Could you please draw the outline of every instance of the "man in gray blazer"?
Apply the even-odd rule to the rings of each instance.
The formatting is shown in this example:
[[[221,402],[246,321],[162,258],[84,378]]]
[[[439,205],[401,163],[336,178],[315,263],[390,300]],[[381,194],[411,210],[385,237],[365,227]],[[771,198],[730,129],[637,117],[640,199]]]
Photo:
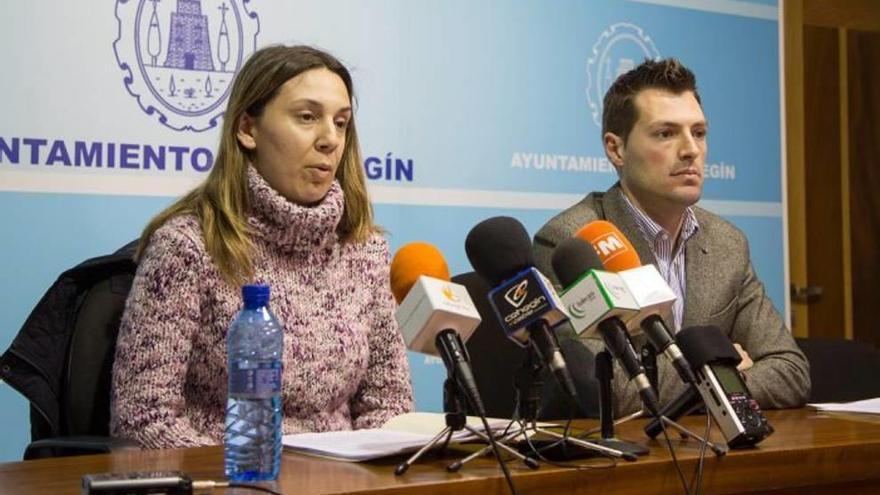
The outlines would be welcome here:
[[[809,365],[764,290],[751,265],[747,240],[738,227],[695,205],[701,196],[707,144],[707,127],[693,73],[673,58],[659,61],[647,61],[617,79],[605,96],[603,114],[603,143],[607,157],[615,167],[620,181],[604,193],[596,191],[550,220],[535,236],[536,265],[560,288],[550,262],[554,248],[586,224],[599,218],[612,222],[632,242],[643,264],[655,264],[678,297],[667,327],[676,331],[693,325],[716,325],[731,338],[744,360],[740,365],[751,393],[763,408],[797,407],[805,403],[810,389]],[[637,392],[619,365],[614,368],[615,414],[622,415],[641,408]],[[658,358],[658,379],[661,404],[667,403],[686,389],[666,358]],[[604,349],[600,338],[580,339],[594,353]],[[637,349],[647,342],[643,334],[633,337]]]

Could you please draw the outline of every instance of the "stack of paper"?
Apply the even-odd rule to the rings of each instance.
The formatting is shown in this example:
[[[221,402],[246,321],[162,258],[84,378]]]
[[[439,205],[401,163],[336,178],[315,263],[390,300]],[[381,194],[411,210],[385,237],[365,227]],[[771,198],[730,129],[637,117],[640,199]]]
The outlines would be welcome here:
[[[350,431],[342,431],[285,435],[282,440],[283,446],[288,449],[303,453],[340,460],[359,462],[417,450],[432,440],[445,426],[445,418],[444,414],[428,413],[409,413],[395,417],[379,429],[365,429]],[[470,440],[475,436],[465,429],[453,433],[452,441],[459,442]],[[502,430],[508,426],[510,420],[492,419],[489,423],[494,432]],[[484,431],[481,420],[475,417],[467,417],[467,424],[478,431]]]
[[[295,434],[283,436],[282,442],[285,448],[308,454],[340,460],[358,462],[416,450],[431,440],[432,436],[382,429],[360,429],[362,430]]]

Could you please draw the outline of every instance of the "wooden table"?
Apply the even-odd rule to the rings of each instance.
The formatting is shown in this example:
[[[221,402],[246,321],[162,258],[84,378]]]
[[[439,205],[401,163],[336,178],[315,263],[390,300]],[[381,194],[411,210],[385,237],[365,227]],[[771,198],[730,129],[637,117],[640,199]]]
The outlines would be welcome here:
[[[810,409],[766,412],[776,432],[753,450],[733,451],[720,460],[708,453],[705,462],[703,487],[706,494],[758,493],[780,495],[849,494],[880,494],[880,420],[875,417],[841,416],[819,413]],[[404,476],[394,476],[393,470],[399,459],[359,464],[339,462],[285,453],[280,477],[274,488],[284,493],[309,495],[335,493],[383,494],[390,493],[423,494],[499,494],[508,493],[500,470],[490,456],[468,464],[458,473],[446,473],[445,466],[457,456],[449,455],[443,459],[433,458],[413,466]],[[219,446],[177,450],[120,452],[109,455],[85,456],[0,464],[0,494],[79,494],[82,474],[113,471],[182,470],[196,479],[222,480],[222,450]],[[682,494],[683,490],[664,443],[647,440],[641,431],[644,421],[640,420],[618,427],[618,436],[650,446],[652,453],[632,463],[620,462],[616,467],[605,469],[566,469],[544,465],[534,472],[515,462],[509,463],[516,485],[521,494]],[[675,436],[673,442],[686,477],[693,473],[698,455],[698,443]],[[705,417],[693,416],[681,421],[696,432],[705,428]],[[230,489],[213,493],[244,494],[260,493],[241,489]],[[584,421],[577,424],[585,427],[596,423]],[[578,461],[598,465],[600,460]]]

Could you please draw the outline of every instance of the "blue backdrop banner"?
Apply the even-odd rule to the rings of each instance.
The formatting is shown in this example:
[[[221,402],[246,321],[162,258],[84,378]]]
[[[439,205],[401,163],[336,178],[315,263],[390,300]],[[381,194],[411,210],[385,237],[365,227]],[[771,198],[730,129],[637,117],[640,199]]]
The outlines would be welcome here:
[[[6,240],[0,247],[0,275],[12,288],[0,302],[0,348],[6,348],[43,292],[60,272],[88,257],[108,253],[137,236],[149,218],[205,177],[212,165],[224,109],[235,72],[256,48],[275,43],[317,45],[337,55],[352,69],[357,95],[357,117],[366,171],[378,221],[388,230],[393,250],[416,239],[431,242],[443,250],[453,274],[471,270],[462,248],[467,231],[479,221],[495,214],[518,217],[532,234],[548,219],[590,191],[608,188],[617,178],[602,149],[599,124],[603,94],[615,77],[647,58],[676,56],[695,72],[711,129],[703,206],[731,220],[749,235],[755,267],[776,307],[787,314],[780,125],[779,25],[776,1],[559,1],[473,0],[274,2],[263,0],[118,0],[87,6],[82,2],[10,2],[3,6],[7,25],[0,37],[6,76],[0,82],[5,107],[0,122],[0,203]],[[28,439],[27,403],[5,384],[0,384],[0,436],[0,461],[18,459]],[[440,410],[444,369],[439,360],[410,352],[418,410]]]

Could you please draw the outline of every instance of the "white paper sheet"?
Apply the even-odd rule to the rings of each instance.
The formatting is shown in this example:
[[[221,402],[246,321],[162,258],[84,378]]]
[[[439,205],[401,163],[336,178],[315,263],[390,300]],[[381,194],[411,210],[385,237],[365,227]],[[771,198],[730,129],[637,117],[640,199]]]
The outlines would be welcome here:
[[[880,398],[874,398],[859,401],[844,403],[829,403],[807,404],[809,405],[823,411],[834,412],[845,412],[871,414],[880,414]]]
[[[360,430],[295,434],[283,436],[282,443],[285,448],[308,454],[312,454],[342,460],[358,462],[411,451],[418,448],[431,440],[432,436],[412,433],[381,429],[362,429]]]
[[[283,448],[307,454],[340,460],[357,462],[410,452],[417,450],[426,444],[446,426],[444,414],[417,412],[400,415],[388,421],[382,428],[285,435],[282,439]],[[462,442],[476,438],[468,431],[463,429],[454,433],[451,442]],[[500,431],[507,427],[509,420],[503,419],[488,419],[489,424],[493,431]],[[466,417],[467,424],[478,431],[485,431],[478,417]]]

